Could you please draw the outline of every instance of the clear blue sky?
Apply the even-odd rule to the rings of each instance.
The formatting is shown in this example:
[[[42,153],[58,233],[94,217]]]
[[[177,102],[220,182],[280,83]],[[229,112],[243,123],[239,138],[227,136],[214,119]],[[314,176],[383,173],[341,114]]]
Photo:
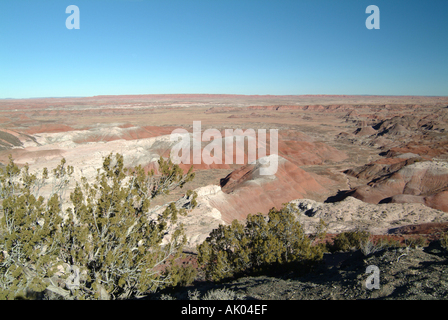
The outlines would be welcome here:
[[[448,95],[448,0],[442,0],[276,0],[70,0],[0,0],[0,98],[12,98],[175,93],[264,94],[361,94],[384,95]],[[367,6],[374,4],[380,8],[380,30],[368,30],[365,25]],[[65,23],[70,14],[64,13],[68,5],[77,5],[80,10],[80,30],[67,30]]]

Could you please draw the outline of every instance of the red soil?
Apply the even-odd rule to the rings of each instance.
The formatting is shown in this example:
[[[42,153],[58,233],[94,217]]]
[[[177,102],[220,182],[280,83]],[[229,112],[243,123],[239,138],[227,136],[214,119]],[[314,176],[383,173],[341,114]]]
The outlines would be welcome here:
[[[71,127],[66,125],[60,124],[47,124],[45,125],[33,126],[28,128],[25,132],[28,134],[49,133],[54,133],[72,131],[75,129]]]
[[[225,222],[229,223],[235,219],[241,220],[246,218],[248,214],[255,214],[259,212],[267,213],[273,207],[280,208],[282,204],[292,200],[314,195],[326,193],[328,190],[317,182],[310,174],[301,169],[291,162],[285,160],[280,162],[275,176],[259,176],[259,165],[247,165],[233,172],[221,181],[222,190],[226,193],[223,199],[212,199],[211,204],[221,212],[222,218]]]

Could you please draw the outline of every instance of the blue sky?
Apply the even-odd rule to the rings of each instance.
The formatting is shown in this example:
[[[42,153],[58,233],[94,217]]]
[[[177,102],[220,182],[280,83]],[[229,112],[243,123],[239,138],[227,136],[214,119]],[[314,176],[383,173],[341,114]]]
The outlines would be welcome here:
[[[448,95],[448,0],[388,0],[181,0],[38,0],[0,0],[0,98],[17,98],[139,94],[197,93],[220,94],[361,94],[384,95]],[[368,30],[365,25],[367,6],[374,4],[380,8],[380,30]],[[69,15],[65,11],[68,5],[77,5],[80,11],[80,29],[67,30],[65,22]]]

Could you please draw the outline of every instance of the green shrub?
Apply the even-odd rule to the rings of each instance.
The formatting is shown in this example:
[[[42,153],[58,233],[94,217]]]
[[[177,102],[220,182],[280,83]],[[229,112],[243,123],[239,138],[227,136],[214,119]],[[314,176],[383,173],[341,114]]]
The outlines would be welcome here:
[[[194,177],[192,169],[186,174],[170,161],[159,159],[159,177],[152,172],[146,174],[141,166],[128,170],[124,168],[122,155],[110,155],[104,158],[103,165],[92,184],[83,177],[71,193],[67,210],[62,210],[63,195],[73,172],[73,167],[67,166],[64,158],[53,172],[52,191],[48,199],[37,195],[49,178],[48,170],[44,169],[41,175],[30,174],[27,166],[21,170],[11,161],[0,173],[0,202],[1,206],[0,233],[0,299],[11,299],[17,296],[26,296],[28,291],[38,292],[49,291],[53,294],[69,299],[108,299],[136,297],[161,287],[191,282],[194,272],[189,268],[184,269],[173,262],[182,256],[182,249],[186,241],[182,226],[176,224],[179,214],[186,214],[186,210],[178,210],[173,203],[159,216],[148,217],[150,200],[177,187],[182,187]],[[166,234],[170,235],[168,243],[161,245]]]
[[[337,235],[334,239],[333,244],[327,244],[329,251],[334,252],[340,251],[345,252],[355,250],[361,250],[365,256],[384,249],[400,247],[400,242],[389,237],[383,237],[374,241],[371,234],[366,231],[351,231],[349,232],[343,232]]]
[[[427,246],[428,242],[427,241],[424,237],[420,236],[419,237],[413,238],[409,238],[405,239],[405,244],[407,247],[416,248],[422,248],[426,246]]]
[[[221,225],[211,232],[210,236],[198,247],[198,263],[205,272],[207,279],[216,281],[246,273],[259,273],[282,272],[294,270],[301,270],[312,265],[323,258],[324,244],[313,245],[313,241],[305,234],[302,227],[289,207],[285,207],[280,210],[271,209],[267,217],[260,214],[248,216],[245,225],[235,220],[228,226]],[[294,208],[295,213],[299,212]]]
[[[448,232],[445,232],[441,238],[440,241],[442,248],[443,248],[448,251]]]
[[[197,192],[190,190],[188,190],[186,194],[186,198],[190,200],[188,206],[190,208],[194,208],[198,205],[197,200],[196,200],[198,196]]]
[[[387,237],[383,237],[377,241],[377,245],[384,249],[389,248],[397,248],[402,246],[399,241],[392,238]]]
[[[343,232],[337,235],[334,239],[333,244],[329,246],[331,252],[342,251],[358,250],[364,247],[366,243],[368,243],[370,237],[370,233],[366,231],[351,231],[349,232]]]

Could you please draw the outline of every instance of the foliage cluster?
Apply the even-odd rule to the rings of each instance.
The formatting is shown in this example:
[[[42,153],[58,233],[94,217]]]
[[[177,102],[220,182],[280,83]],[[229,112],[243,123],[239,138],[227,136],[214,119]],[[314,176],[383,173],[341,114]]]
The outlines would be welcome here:
[[[305,234],[301,225],[295,218],[295,214],[298,214],[298,210],[285,205],[281,210],[271,209],[267,217],[261,214],[248,216],[245,225],[235,220],[228,226],[221,226],[213,231],[207,239],[198,246],[198,261],[205,273],[207,279],[217,281],[245,273],[253,274],[304,270],[322,259],[325,246],[324,244],[315,244],[313,240]]]
[[[186,174],[170,161],[159,160],[159,176],[152,171],[146,174],[141,165],[129,171],[124,166],[122,155],[110,155],[104,158],[102,169],[98,169],[95,180],[90,184],[84,176],[70,194],[68,203],[64,203],[64,194],[74,171],[73,167],[67,166],[64,158],[52,174],[52,180],[46,168],[40,174],[31,174],[27,165],[20,170],[12,160],[0,173],[0,299],[11,299],[32,292],[50,292],[54,295],[69,299],[107,299],[135,297],[164,286],[188,282],[192,275],[192,271],[172,262],[182,256],[182,249],[186,239],[181,225],[177,224],[178,215],[186,213],[185,209],[178,210],[173,203],[161,214],[150,218],[149,211],[150,200],[177,187],[182,187],[195,177],[191,170]],[[51,182],[51,192],[45,197],[39,195],[41,189]]]
[[[440,238],[442,248],[443,248],[448,251],[448,232],[446,232],[442,235],[441,240]]]
[[[337,235],[334,239],[332,244],[328,243],[327,246],[330,252],[336,252],[340,251],[344,252],[351,251],[361,250],[364,255],[368,255],[384,249],[397,247],[401,246],[399,241],[393,239],[388,237],[382,237],[381,239],[373,240],[372,236],[369,232],[365,231],[361,231],[351,231],[343,232]]]
[[[428,245],[428,241],[423,237],[421,236],[417,237],[414,237],[405,239],[405,244],[407,247],[416,248],[422,248],[427,246]]]
[[[369,240],[370,234],[366,231],[350,231],[348,232],[343,232],[337,235],[334,239],[333,244],[328,246],[331,252],[344,251],[356,250],[360,250]]]

